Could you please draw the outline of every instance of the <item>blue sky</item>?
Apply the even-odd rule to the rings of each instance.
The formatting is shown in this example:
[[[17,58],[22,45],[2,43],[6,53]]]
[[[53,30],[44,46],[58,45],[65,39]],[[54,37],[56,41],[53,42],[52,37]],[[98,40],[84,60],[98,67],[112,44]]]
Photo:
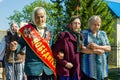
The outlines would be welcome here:
[[[36,0],[0,0],[0,30],[5,30],[9,29],[8,21],[7,18],[11,15],[12,15],[14,10],[22,11],[22,10],[26,4],[27,5],[28,5],[34,1]],[[120,2],[120,0],[109,0],[111,1]],[[51,1],[49,0],[44,0],[47,1]]]
[[[21,11],[23,10],[21,9],[23,9],[25,5],[29,5],[31,3],[35,1],[36,0],[0,0],[0,30],[5,30],[9,29],[9,26],[7,18],[11,15],[12,15],[14,10]],[[45,1],[49,1],[51,0],[47,0]]]

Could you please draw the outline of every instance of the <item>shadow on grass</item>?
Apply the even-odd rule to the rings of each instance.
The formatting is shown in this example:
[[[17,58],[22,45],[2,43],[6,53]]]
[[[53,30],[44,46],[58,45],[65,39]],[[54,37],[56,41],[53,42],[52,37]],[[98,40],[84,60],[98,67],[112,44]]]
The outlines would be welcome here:
[[[112,68],[110,69],[109,70],[109,80],[120,80],[120,68]]]

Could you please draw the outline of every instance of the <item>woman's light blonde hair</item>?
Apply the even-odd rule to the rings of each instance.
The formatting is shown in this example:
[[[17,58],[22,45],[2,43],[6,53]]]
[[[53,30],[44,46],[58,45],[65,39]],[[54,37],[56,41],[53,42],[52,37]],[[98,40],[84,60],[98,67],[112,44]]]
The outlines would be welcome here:
[[[94,21],[99,20],[101,23],[101,19],[99,15],[94,15],[90,17],[88,21],[88,26],[90,26],[90,24]]]

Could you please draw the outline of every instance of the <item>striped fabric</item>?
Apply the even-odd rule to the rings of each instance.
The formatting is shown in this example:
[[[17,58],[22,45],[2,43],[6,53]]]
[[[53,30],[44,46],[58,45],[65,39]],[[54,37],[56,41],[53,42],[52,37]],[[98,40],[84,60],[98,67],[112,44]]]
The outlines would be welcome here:
[[[107,57],[108,59],[108,54],[106,51],[105,53],[100,55],[94,54],[83,54],[82,57],[82,69],[85,74],[89,77],[93,78],[97,80],[102,80],[106,77],[108,76],[108,62]],[[97,37],[94,37],[89,28],[88,30],[85,30],[81,32],[83,33],[85,40],[85,44],[84,42],[85,46],[92,42],[93,42],[99,45],[110,45],[107,37],[105,32],[103,31],[98,31]]]
[[[13,64],[11,63],[4,63],[6,64],[5,68],[6,66],[6,72],[7,70],[6,75],[6,80],[13,80],[13,77],[14,79],[15,80],[25,80],[24,77],[24,62],[20,62],[22,63],[15,63],[14,66],[14,76],[13,75]]]

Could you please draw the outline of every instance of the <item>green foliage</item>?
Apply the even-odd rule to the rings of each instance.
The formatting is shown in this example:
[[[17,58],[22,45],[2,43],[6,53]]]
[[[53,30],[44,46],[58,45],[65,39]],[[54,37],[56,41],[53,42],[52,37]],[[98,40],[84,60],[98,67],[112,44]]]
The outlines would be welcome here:
[[[14,13],[15,15],[9,17],[8,19],[12,20],[10,21],[16,21],[14,22],[20,23],[24,16],[23,14],[18,11],[14,10]]]
[[[34,8],[39,6],[43,6],[46,10],[47,14],[47,22],[50,26],[54,27],[54,33],[53,42],[55,42],[57,37],[62,30],[63,32],[63,30],[68,23],[71,16],[75,15],[79,15],[81,20],[82,26],[81,28],[83,29],[87,29],[88,27],[88,19],[93,15],[100,15],[102,19],[102,23],[101,30],[104,30],[108,35],[109,40],[110,38],[110,42],[113,42],[114,40],[111,36],[114,31],[113,25],[114,23],[114,17],[111,15],[110,10],[109,10],[106,2],[103,1],[105,0],[65,0],[61,3],[56,2],[54,3],[48,3],[44,1],[46,0],[35,0],[34,2],[29,5],[26,5],[21,12],[17,11],[14,11],[14,15],[13,15],[8,18],[10,21],[13,20],[19,23],[22,21],[27,22],[31,19],[31,14]],[[60,0],[56,0],[58,1]]]
[[[57,39],[60,32],[63,31],[63,30],[66,25],[66,16],[64,7],[62,3],[59,3],[55,2],[54,4],[56,5],[54,9],[57,10],[55,11],[57,12],[50,16],[54,16],[54,21],[52,22],[55,22],[54,27],[54,32],[53,35],[54,33],[53,42],[54,44],[56,40]]]
[[[102,30],[104,30],[107,34],[110,41],[111,42],[115,41],[112,39],[114,38],[111,38],[112,33],[113,35],[114,30],[113,26],[114,22],[114,16],[113,16],[108,8],[107,3],[103,0],[75,0],[78,1],[77,4],[79,1],[80,6],[78,12],[77,10],[77,14],[75,11],[75,6],[77,6],[72,4],[76,4],[74,0],[66,0],[65,3],[67,9],[66,12],[69,16],[76,15],[76,14],[79,15],[81,19],[82,27],[80,28],[85,29],[89,28],[88,27],[88,19],[93,15],[99,15],[101,17],[102,21],[101,31]]]
[[[52,4],[54,3],[48,3],[44,1],[46,0],[35,0],[35,1],[30,4],[31,5],[26,5],[21,12],[17,11],[14,11],[14,14],[12,15],[8,18],[10,21],[14,21],[18,23],[19,25],[21,21],[26,22],[27,22],[31,20],[31,15],[34,8],[37,7],[41,6],[45,8],[46,9],[47,19],[47,23],[52,29],[54,26],[54,34],[57,34],[59,33],[58,29],[59,30],[61,31],[63,29],[59,26],[63,26],[65,24],[63,24],[65,20],[64,17],[65,14],[62,13],[63,10],[63,6],[60,4],[56,3]],[[54,41],[53,42],[56,40],[57,36],[58,35],[56,35],[53,37]]]
[[[47,17],[47,22],[51,24],[52,26],[53,23],[51,22],[55,19],[51,16],[56,12],[55,9],[52,9],[56,6],[55,5],[48,3],[43,0],[35,0],[34,2],[29,5],[26,5],[21,12],[17,11],[15,11],[13,12],[15,13],[8,18],[11,22],[13,20],[19,24],[20,24],[21,21],[27,22],[31,20],[31,15],[34,8],[37,7],[41,6],[45,8],[46,9]]]

